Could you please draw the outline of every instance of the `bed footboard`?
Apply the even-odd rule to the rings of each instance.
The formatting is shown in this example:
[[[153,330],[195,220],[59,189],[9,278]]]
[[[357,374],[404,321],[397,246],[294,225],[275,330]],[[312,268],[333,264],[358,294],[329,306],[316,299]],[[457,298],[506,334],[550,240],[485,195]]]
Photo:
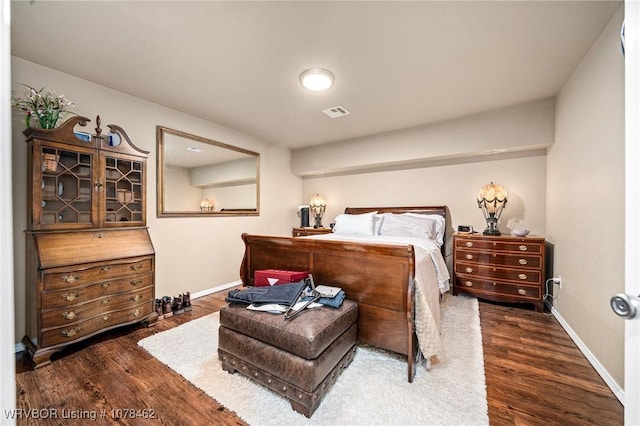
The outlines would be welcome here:
[[[308,271],[312,273],[316,283],[337,286],[344,289],[348,298],[357,302],[359,307],[358,334],[359,342],[392,351],[407,356],[408,366],[408,380],[412,382],[415,372],[415,364],[418,347],[414,324],[414,281],[415,259],[413,245],[389,245],[336,241],[327,241],[299,238],[265,236],[242,234],[245,245],[245,251],[240,270],[240,277],[245,286],[253,286],[255,269],[278,269]]]

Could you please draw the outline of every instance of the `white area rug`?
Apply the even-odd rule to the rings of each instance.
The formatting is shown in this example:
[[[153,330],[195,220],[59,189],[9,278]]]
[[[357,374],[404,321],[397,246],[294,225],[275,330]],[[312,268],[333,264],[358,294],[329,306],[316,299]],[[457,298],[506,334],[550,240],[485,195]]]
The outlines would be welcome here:
[[[155,334],[140,341],[139,345],[251,425],[423,425],[489,425],[488,419],[482,346],[477,299],[468,297],[445,294],[442,304],[442,331],[445,353],[444,359],[428,371],[420,365],[413,383],[408,383],[406,362],[399,357],[385,352],[359,347],[352,363],[343,373],[310,419],[292,410],[288,401],[237,373],[232,375],[222,370],[217,353],[219,317],[217,313],[194,320],[170,330]]]

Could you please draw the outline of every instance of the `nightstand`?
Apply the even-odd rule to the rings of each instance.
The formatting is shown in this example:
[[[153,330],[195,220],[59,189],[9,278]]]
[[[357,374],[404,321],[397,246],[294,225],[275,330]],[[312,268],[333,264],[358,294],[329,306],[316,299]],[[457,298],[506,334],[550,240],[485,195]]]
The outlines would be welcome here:
[[[333,233],[331,228],[324,228],[302,227],[294,227],[292,230],[292,236],[295,237],[314,235]]]
[[[538,312],[544,311],[544,300],[546,276],[545,257],[545,239],[538,237],[488,236],[480,234],[460,234],[453,235],[454,245],[454,294],[467,293],[479,298],[501,302],[533,304]]]

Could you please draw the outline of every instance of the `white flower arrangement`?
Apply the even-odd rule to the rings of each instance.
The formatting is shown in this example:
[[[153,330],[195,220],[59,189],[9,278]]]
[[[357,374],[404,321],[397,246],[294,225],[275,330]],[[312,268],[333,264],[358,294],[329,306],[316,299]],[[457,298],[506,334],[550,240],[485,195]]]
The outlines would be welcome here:
[[[44,129],[54,129],[59,119],[63,117],[66,113],[72,113],[68,110],[76,106],[70,100],[63,95],[56,96],[56,92],[48,88],[44,87],[39,90],[27,85],[23,85],[26,89],[23,97],[14,97],[11,104],[26,114],[25,121],[26,126],[30,128],[31,120],[35,119],[40,127]]]

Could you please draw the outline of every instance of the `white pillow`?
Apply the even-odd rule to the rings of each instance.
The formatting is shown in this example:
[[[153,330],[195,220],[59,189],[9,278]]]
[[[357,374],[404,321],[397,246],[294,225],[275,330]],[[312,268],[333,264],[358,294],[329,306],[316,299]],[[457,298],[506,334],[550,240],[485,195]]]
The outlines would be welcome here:
[[[429,239],[435,240],[440,246],[444,243],[444,236],[446,228],[446,222],[445,217],[436,214],[428,215],[421,214],[415,213],[403,213],[407,216],[417,217],[422,218],[427,218],[435,221],[434,229],[436,234]]]
[[[444,218],[437,215],[427,215],[406,213],[404,214],[397,214],[385,213],[380,231],[380,235],[417,237],[435,241],[441,246],[444,235]]]
[[[384,214],[375,214],[373,220],[374,231],[373,235],[379,235],[382,224],[384,218]]]
[[[334,233],[343,234],[355,234],[374,235],[374,230],[373,221],[374,215],[378,212],[372,212],[358,215],[348,214],[340,214],[335,218]]]

